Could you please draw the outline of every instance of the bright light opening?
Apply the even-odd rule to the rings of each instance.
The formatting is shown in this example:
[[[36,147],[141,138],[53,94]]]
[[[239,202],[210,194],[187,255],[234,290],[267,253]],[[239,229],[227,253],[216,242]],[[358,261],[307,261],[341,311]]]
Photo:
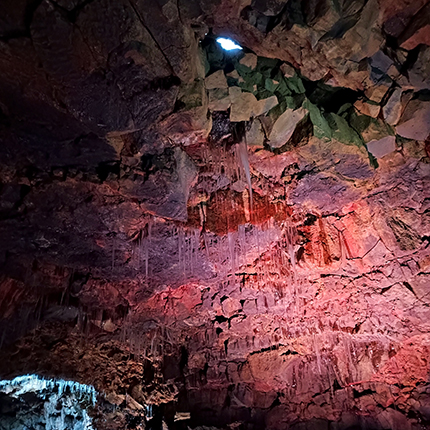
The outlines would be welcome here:
[[[224,50],[228,51],[235,50],[242,50],[242,47],[238,45],[233,41],[231,39],[219,37],[216,40],[221,46]]]

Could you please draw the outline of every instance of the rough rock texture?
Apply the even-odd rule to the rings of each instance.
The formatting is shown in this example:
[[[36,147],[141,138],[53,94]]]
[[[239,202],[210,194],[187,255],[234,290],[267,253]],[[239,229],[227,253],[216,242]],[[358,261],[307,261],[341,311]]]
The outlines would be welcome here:
[[[30,428],[35,430],[54,429],[93,430],[92,421],[88,414],[87,410],[95,405],[95,392],[94,388],[69,381],[57,380],[45,380],[33,375],[24,375],[9,381],[2,381],[0,388],[1,405],[0,410],[0,424],[2,429],[9,430],[26,430]]]
[[[3,379],[33,372],[48,377],[63,377],[95,386],[101,394],[94,416],[98,429],[143,428],[337,429],[417,430],[430,427],[430,138],[429,1],[391,0],[344,1],[248,0],[187,1],[111,0],[7,0],[0,7],[0,375]],[[216,35],[229,36],[245,48],[225,53],[215,41]]]

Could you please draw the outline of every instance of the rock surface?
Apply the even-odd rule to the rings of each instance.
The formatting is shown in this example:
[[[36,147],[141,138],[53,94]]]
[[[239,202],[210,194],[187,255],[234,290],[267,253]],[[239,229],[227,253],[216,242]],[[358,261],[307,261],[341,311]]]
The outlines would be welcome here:
[[[377,158],[381,158],[388,154],[392,153],[396,148],[395,136],[386,136],[381,139],[377,140],[373,140],[367,143],[367,148],[369,152]]]
[[[430,427],[430,280],[430,134],[428,2],[403,0],[334,1],[226,0],[161,1],[66,0],[7,1],[0,4],[0,376],[5,379],[30,373],[93,384],[103,395],[92,414],[99,429],[286,429],[378,429],[418,430]],[[232,37],[244,49],[223,52],[216,36]]]

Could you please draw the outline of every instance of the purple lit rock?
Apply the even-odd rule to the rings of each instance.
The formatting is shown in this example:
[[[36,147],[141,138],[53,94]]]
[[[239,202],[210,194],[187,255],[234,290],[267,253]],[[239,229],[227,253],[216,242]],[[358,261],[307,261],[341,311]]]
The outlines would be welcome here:
[[[369,152],[377,158],[381,158],[396,150],[395,136],[387,136],[383,138],[378,140],[373,140],[367,143],[367,147]]]
[[[425,102],[418,100],[413,100],[408,103],[402,116],[400,124],[396,128],[396,132],[401,136],[410,139],[424,141],[430,135],[430,102]]]

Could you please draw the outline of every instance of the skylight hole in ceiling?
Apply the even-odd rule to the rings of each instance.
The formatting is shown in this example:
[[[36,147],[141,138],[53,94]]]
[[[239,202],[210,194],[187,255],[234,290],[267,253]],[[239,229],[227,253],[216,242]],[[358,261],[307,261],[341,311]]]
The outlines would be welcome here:
[[[238,50],[242,50],[243,48],[231,39],[222,37],[218,37],[216,40],[221,46],[223,50],[229,51]]]

